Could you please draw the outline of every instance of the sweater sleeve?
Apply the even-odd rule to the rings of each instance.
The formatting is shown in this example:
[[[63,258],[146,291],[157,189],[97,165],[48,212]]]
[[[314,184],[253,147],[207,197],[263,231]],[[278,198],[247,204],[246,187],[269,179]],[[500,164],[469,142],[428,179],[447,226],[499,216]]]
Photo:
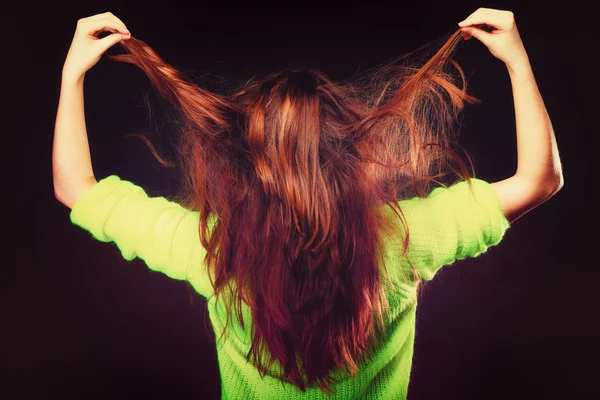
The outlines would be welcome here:
[[[477,257],[500,242],[510,225],[500,207],[496,193],[491,184],[483,180],[471,178],[472,193],[466,181],[461,181],[449,187],[437,187],[425,198],[416,198],[398,202],[405,216],[410,235],[409,248],[410,260],[423,280],[431,280],[441,267],[469,257]]]
[[[73,206],[70,215],[71,222],[91,233],[94,238],[102,242],[114,242],[125,260],[130,261],[137,257],[143,260],[151,270],[163,273],[172,279],[189,281],[198,293],[206,298],[212,290],[203,261],[206,253],[200,242],[198,229],[199,223],[199,213],[190,211],[178,204],[163,197],[149,197],[142,188],[128,181],[122,180],[115,174],[101,180],[81,196]]]

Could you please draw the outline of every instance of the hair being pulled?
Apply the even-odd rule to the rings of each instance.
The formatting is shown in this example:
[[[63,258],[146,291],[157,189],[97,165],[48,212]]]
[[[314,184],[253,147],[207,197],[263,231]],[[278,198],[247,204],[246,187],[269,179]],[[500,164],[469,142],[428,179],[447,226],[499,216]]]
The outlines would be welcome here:
[[[331,394],[330,384],[338,381],[329,375],[336,369],[354,376],[384,335],[387,309],[386,284],[392,285],[382,254],[382,232],[390,232],[392,225],[380,210],[388,206],[405,226],[404,253],[408,248],[409,230],[397,201],[430,193],[433,184],[446,186],[440,179],[452,172],[470,184],[470,174],[465,164],[452,148],[458,148],[454,123],[465,102],[479,101],[466,93],[465,75],[451,56],[462,39],[458,30],[422,65],[403,65],[406,55],[348,82],[333,82],[321,71],[305,68],[287,70],[251,79],[230,94],[219,94],[203,89],[167,63],[145,43],[132,37],[122,44],[127,53],[109,57],[141,67],[159,93],[173,105],[180,116],[177,150],[184,185],[174,199],[190,210],[199,211],[199,238],[207,253],[201,265],[208,270],[216,298],[226,293],[227,322],[219,340],[223,337],[234,312],[244,329],[242,310],[247,306],[252,315],[252,344],[247,356],[264,376],[274,364],[280,378],[303,390],[314,385]],[[149,141],[142,137],[163,165],[173,165],[159,157]],[[420,280],[414,269],[402,279]]]

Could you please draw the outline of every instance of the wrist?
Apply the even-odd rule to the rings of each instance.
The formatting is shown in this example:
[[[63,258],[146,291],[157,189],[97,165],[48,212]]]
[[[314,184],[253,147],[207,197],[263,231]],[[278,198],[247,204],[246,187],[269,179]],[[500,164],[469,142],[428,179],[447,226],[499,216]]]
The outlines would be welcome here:
[[[62,85],[65,86],[69,86],[82,85],[85,77],[85,72],[82,73],[69,71],[68,69],[63,69],[62,74]]]
[[[514,61],[505,63],[506,66],[508,71],[510,75],[516,74],[520,74],[527,73],[531,70],[531,66],[529,60],[527,56],[526,56],[516,61]]]

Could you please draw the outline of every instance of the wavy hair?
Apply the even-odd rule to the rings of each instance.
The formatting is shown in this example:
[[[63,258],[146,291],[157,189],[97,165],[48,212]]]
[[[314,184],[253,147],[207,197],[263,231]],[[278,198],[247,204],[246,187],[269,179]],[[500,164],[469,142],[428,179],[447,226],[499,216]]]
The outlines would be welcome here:
[[[380,266],[385,270],[387,281],[391,282],[381,255],[382,233],[393,229],[380,209],[388,205],[404,224],[403,256],[407,251],[410,235],[398,201],[413,196],[426,197],[433,182],[445,186],[440,179],[452,172],[471,185],[467,164],[456,154],[455,121],[465,102],[474,103],[480,101],[466,93],[466,79],[460,67],[451,57],[461,40],[460,30],[441,39],[446,42],[422,64],[406,64],[407,54],[345,82],[333,82],[322,72],[307,68],[292,69],[252,78],[229,93],[217,94],[202,88],[166,62],[144,42],[133,38],[122,44],[127,53],[110,56],[113,60],[135,64],[147,74],[157,91],[175,107],[180,117],[177,149],[184,185],[173,198],[189,210],[200,211],[199,236],[207,253],[204,261],[217,299],[227,287],[227,322],[220,341],[234,312],[243,328],[242,300],[252,312],[252,344],[246,360],[251,358],[263,377],[276,360],[282,368],[281,381],[290,382],[303,391],[315,384],[326,393],[332,393],[330,372],[337,368],[354,377],[361,361],[366,360],[385,333],[384,317],[388,306]],[[141,137],[164,166],[176,165],[161,158],[147,138]],[[407,279],[421,282],[413,266]],[[449,163],[454,159],[458,164],[457,169]]]

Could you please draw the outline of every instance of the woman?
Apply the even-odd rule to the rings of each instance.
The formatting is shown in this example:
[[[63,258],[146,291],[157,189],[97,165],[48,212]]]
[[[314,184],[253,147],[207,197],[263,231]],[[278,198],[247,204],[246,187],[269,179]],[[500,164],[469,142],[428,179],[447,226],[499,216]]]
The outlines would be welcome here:
[[[143,42],[132,38],[124,23],[109,12],[80,20],[63,69],[53,149],[53,175],[56,198],[71,209],[71,222],[89,231],[97,240],[116,243],[126,261],[141,257],[151,269],[190,283],[199,294],[207,298],[212,325],[219,336],[217,343],[223,397],[242,398],[363,398],[406,398],[412,362],[417,294],[420,283],[430,280],[441,267],[467,257],[476,257],[500,242],[510,224],[557,193],[564,183],[554,134],[511,12],[480,8],[466,18],[439,51],[419,69],[389,65],[378,70],[367,82],[333,83],[319,71],[305,69],[284,71],[251,80],[232,95],[213,94],[187,81]],[[91,165],[83,108],[83,83],[86,72],[117,42],[130,53],[111,58],[140,66],[163,95],[177,107],[183,119],[179,148],[185,187],[176,198],[148,197],[143,189],[113,174],[97,182]],[[506,65],[512,84],[516,117],[518,167],[514,176],[493,184],[470,176],[463,161],[450,150],[450,125],[466,102],[478,101],[456,85],[445,68],[450,64],[463,73],[450,56],[460,40],[475,37]],[[444,174],[449,159],[457,160],[459,180],[430,190],[429,184]],[[105,30],[113,33],[101,39],[96,36]]]

